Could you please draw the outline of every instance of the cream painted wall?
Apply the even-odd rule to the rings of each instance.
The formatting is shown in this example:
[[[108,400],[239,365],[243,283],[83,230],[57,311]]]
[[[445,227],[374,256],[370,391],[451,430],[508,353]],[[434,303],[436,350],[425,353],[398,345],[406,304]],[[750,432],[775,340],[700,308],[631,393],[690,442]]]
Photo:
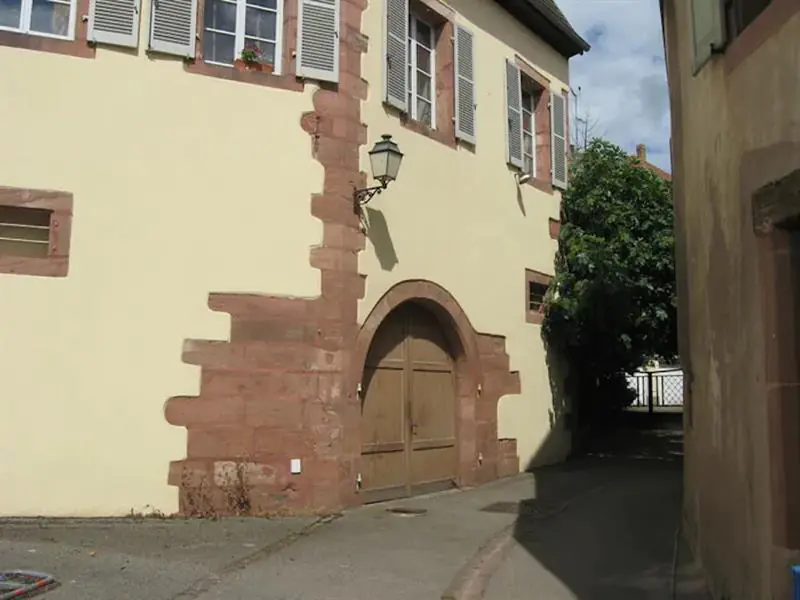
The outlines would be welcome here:
[[[370,50],[362,64],[365,79],[370,82],[369,98],[362,111],[370,139],[362,154],[362,169],[370,171],[366,152],[384,132],[392,135],[405,155],[398,180],[369,204],[370,240],[360,259],[360,270],[367,275],[367,291],[359,310],[362,321],[388,289],[401,280],[420,278],[438,282],[456,298],[478,331],[506,336],[512,370],[520,370],[522,394],[502,398],[499,407],[499,436],[517,438],[520,461],[523,468],[531,461],[550,462],[562,458],[567,449],[567,438],[560,429],[551,433],[550,418],[552,399],[539,326],[525,322],[525,268],[552,274],[556,242],[550,239],[548,217],[558,218],[560,194],[548,195],[524,184],[520,189],[506,164],[505,59],[520,54],[552,80],[551,87],[560,94],[568,78],[568,62],[492,2],[476,0],[454,0],[448,4],[458,12],[457,20],[475,33],[477,125],[476,153],[462,148],[454,150],[402,127],[396,117],[387,114],[382,104],[383,92],[383,3],[373,2],[364,14],[364,30],[370,39]]]
[[[321,239],[321,224],[309,214],[309,194],[322,188],[322,168],[311,160],[307,136],[299,126],[300,113],[312,109],[310,96],[221,80],[184,72],[182,63],[100,48],[95,61],[2,47],[3,87],[0,93],[0,185],[71,191],[75,197],[70,274],[64,279],[0,275],[0,393],[5,434],[0,437],[0,481],[7,482],[0,495],[0,515],[117,515],[149,506],[169,512],[177,509],[177,490],[166,485],[168,461],[185,457],[185,430],[168,425],[161,410],[168,396],[197,393],[200,369],[181,364],[181,344],[186,337],[227,339],[228,315],[213,313],[205,305],[209,291],[265,292],[312,296],[319,293],[319,273],[308,264],[308,248]]]

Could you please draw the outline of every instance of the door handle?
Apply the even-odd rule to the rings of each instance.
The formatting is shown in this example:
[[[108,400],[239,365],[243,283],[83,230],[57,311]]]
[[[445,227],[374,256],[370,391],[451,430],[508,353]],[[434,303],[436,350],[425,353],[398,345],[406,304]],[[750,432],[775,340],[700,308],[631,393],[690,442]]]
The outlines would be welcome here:
[[[415,436],[417,432],[418,426],[417,424],[412,422],[411,425],[411,434]]]

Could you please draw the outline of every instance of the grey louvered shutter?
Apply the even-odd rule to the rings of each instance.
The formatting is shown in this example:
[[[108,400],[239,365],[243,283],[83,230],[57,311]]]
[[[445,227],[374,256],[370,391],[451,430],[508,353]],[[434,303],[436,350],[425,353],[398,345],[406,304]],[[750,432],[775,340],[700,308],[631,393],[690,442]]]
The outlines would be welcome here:
[[[87,41],[97,43],[136,48],[138,43],[140,16],[140,0],[92,0],[90,5]]]
[[[566,98],[561,94],[551,92],[551,137],[552,159],[552,185],[565,190],[567,186],[567,143],[566,120]]]
[[[474,38],[472,32],[457,24],[455,32],[455,131],[456,137],[472,144],[476,143],[476,124]]]
[[[296,76],[331,82],[339,82],[339,28],[340,0],[299,0],[300,4],[299,13],[296,70]]]
[[[691,0],[691,8],[694,54],[694,69],[695,73],[704,65],[714,52],[722,49],[726,41],[726,35],[723,18],[722,0]]]
[[[152,51],[184,57],[193,57],[195,53],[197,10],[197,0],[151,0],[151,15],[149,47]]]
[[[513,62],[506,60],[506,93],[507,141],[507,162],[519,168],[523,168],[522,143],[521,87],[520,70]]]
[[[409,15],[408,0],[385,0],[385,45],[384,49],[385,67],[385,102],[402,111],[407,112],[408,83],[407,79],[408,73],[407,57],[408,47],[408,33]]]

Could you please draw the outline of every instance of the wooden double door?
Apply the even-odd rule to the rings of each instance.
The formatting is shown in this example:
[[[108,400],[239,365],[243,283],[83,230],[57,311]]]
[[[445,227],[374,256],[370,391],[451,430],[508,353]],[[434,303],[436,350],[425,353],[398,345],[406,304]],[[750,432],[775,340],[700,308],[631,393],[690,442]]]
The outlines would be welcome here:
[[[361,491],[365,502],[375,502],[447,489],[456,485],[458,462],[456,423],[456,386],[453,359],[436,317],[419,305],[407,303],[395,309],[384,321],[376,332],[366,360],[362,385],[362,456]]]

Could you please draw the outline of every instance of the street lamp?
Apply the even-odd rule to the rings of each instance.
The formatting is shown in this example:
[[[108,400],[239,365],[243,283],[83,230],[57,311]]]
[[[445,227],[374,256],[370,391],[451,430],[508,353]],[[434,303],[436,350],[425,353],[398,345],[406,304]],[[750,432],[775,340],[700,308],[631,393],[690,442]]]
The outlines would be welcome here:
[[[354,189],[353,198],[356,207],[364,206],[376,195],[386,189],[389,183],[396,180],[403,157],[398,146],[392,139],[391,135],[384,134],[381,141],[377,142],[369,153],[370,163],[373,178],[378,181],[379,185],[362,189]]]

